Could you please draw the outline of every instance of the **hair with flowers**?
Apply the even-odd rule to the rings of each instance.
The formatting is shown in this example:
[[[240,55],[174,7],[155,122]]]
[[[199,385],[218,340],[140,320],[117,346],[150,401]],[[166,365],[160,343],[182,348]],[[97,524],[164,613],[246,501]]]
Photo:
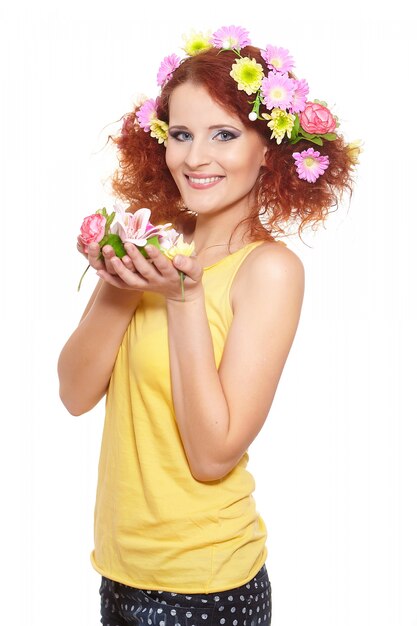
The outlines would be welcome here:
[[[125,115],[120,135],[111,138],[119,148],[120,166],[113,179],[113,188],[118,195],[129,202],[134,209],[145,205],[151,207],[156,220],[174,220],[187,212],[165,162],[165,149],[168,133],[170,96],[175,88],[186,82],[204,86],[212,98],[227,110],[238,117],[246,127],[254,128],[268,143],[266,165],[262,168],[256,184],[256,203],[248,220],[252,237],[273,238],[272,232],[284,234],[289,224],[299,223],[299,233],[304,227],[324,221],[331,207],[336,206],[345,191],[352,191],[352,176],[360,150],[359,142],[347,144],[338,130],[339,122],[324,101],[308,100],[309,88],[306,79],[297,79],[293,71],[294,62],[287,49],[268,44],[264,50],[251,45],[248,32],[242,27],[230,26],[221,28],[214,33],[192,33],[184,42],[185,59],[173,53],[162,60],[157,75],[157,83],[161,90],[159,96],[142,100],[133,111]]]

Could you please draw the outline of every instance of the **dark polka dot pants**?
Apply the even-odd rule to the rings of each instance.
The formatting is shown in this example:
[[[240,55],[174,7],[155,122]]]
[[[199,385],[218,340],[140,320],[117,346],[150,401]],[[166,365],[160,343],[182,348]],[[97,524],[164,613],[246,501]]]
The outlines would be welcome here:
[[[100,588],[101,604],[101,623],[105,626],[270,626],[272,606],[271,599],[271,586],[265,564],[258,573],[249,583],[227,591],[207,594],[179,594],[171,592],[142,590],[119,583],[103,577]]]

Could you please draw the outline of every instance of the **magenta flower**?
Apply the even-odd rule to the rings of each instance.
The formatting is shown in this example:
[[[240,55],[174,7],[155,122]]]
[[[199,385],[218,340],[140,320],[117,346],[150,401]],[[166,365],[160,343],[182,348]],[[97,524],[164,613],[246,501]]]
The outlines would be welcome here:
[[[296,84],[292,103],[290,109],[292,113],[298,113],[304,111],[306,106],[307,96],[309,92],[309,88],[308,84],[305,79],[295,81]]]
[[[146,132],[150,132],[150,127],[153,119],[156,119],[156,101],[153,99],[149,99],[144,102],[140,108],[136,113],[137,118],[139,123],[139,126],[145,130]]]
[[[170,80],[174,71],[179,67],[181,59],[175,54],[173,54],[164,58],[159,68],[157,76],[157,84],[162,87],[166,81]]]
[[[249,32],[244,28],[237,26],[226,26],[219,29],[212,35],[210,42],[215,48],[239,49],[244,47],[250,45]]]
[[[267,76],[262,79],[262,95],[265,100],[265,104],[268,109],[280,108],[280,109],[284,110],[292,106],[293,96],[296,86],[296,81],[285,75],[270,71]]]
[[[308,182],[313,183],[322,175],[329,165],[329,159],[327,155],[321,156],[319,151],[315,151],[314,148],[310,148],[300,153],[296,152],[292,155],[295,160],[297,172],[299,178]]]
[[[270,69],[276,71],[283,73],[289,72],[293,68],[294,64],[292,57],[289,55],[289,51],[283,48],[270,45],[267,45],[266,50],[261,50],[261,54]]]

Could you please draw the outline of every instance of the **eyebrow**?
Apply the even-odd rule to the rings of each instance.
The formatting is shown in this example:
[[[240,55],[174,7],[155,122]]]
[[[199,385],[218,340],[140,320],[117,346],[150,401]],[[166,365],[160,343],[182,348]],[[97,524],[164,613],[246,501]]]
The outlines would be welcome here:
[[[221,125],[213,125],[209,127],[209,130],[213,130],[218,129],[225,128],[225,127],[234,129],[238,132],[243,132],[239,129],[230,124],[223,124]],[[169,127],[169,130],[173,129],[173,128],[181,130],[188,130],[188,127],[180,125],[174,125]]]

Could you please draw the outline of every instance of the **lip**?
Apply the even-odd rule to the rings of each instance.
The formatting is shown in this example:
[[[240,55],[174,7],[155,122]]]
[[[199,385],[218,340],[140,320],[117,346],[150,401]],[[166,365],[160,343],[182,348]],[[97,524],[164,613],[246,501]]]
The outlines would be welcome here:
[[[190,181],[190,175],[185,175],[188,184],[191,188],[201,190],[208,189],[215,186],[223,180],[224,176],[208,175],[203,175],[200,174],[196,175],[191,175],[193,179],[198,179],[213,178],[215,177],[219,179],[212,182],[204,185],[195,183]]]

